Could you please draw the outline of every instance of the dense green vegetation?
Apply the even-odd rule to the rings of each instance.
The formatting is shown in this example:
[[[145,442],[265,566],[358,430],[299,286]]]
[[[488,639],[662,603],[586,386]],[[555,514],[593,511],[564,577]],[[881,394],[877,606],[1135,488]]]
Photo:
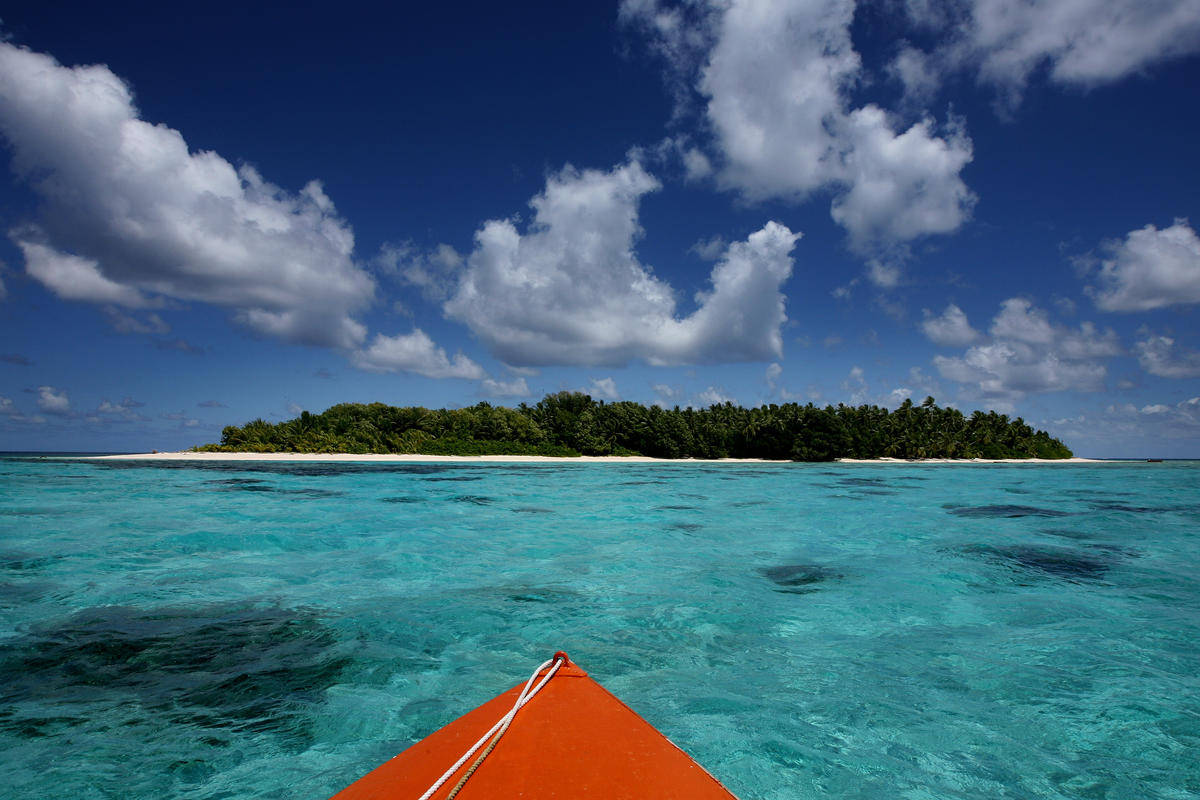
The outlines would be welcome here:
[[[381,404],[338,404],[319,414],[304,412],[295,419],[275,424],[256,419],[243,426],[229,426],[223,429],[221,443],[206,445],[198,450],[239,452],[388,453],[467,455],[642,455],[666,458],[758,458],[823,462],[840,457],[863,458],[1067,458],[1073,454],[1061,441],[1006,415],[976,411],[969,418],[956,409],[938,407],[932,397],[915,406],[910,399],[893,412],[877,406],[816,406],[790,403],[747,409],[727,403],[704,409],[647,407],[633,402],[604,403],[582,393],[562,392],[545,396],[539,403],[510,408],[483,403],[466,408],[434,410]]]

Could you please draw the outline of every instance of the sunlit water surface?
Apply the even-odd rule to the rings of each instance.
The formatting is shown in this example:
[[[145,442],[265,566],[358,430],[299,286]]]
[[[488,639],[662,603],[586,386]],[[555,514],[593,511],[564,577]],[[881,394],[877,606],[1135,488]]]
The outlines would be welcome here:
[[[560,647],[743,798],[1192,798],[1200,795],[1200,464],[1184,463],[1079,466],[583,465],[105,464],[0,458],[0,774],[9,798],[323,798],[430,732],[521,679],[534,664]]]

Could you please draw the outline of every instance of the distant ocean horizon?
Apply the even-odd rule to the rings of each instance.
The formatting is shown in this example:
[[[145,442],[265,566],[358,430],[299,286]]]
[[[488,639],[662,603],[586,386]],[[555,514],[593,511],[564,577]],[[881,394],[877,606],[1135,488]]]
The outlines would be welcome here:
[[[1187,798],[1200,791],[1200,463],[1180,459],[1124,464],[562,464],[91,461],[5,453],[0,462],[0,767],[15,800],[62,796],[132,798],[327,797],[404,748],[525,677],[533,666],[560,648],[745,800],[829,798]]]

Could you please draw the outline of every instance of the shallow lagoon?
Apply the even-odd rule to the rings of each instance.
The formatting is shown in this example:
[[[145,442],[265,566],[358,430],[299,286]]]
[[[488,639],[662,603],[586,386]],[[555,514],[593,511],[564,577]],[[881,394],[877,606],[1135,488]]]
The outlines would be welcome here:
[[[0,761],[12,798],[325,797],[410,743],[522,678],[533,665],[561,647],[746,800],[753,798],[1186,798],[1200,794],[1200,466],[1195,463],[1036,466],[244,464],[0,460]]]

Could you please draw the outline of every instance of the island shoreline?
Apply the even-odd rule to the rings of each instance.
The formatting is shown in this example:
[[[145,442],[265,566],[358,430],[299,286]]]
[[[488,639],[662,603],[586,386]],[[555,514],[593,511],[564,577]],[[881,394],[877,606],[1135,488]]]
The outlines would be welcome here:
[[[928,459],[911,460],[895,458],[865,459],[840,458],[832,462],[802,462],[748,458],[704,459],[668,459],[643,456],[577,456],[571,457],[524,455],[472,455],[468,456],[446,455],[394,454],[212,452],[167,452],[74,457],[86,460],[138,461],[255,462],[429,463],[536,463],[559,464],[771,464],[775,465],[813,463],[930,465],[935,464],[1081,464],[1112,463],[1108,461],[1075,457],[1063,459],[1018,458],[1008,459]]]

